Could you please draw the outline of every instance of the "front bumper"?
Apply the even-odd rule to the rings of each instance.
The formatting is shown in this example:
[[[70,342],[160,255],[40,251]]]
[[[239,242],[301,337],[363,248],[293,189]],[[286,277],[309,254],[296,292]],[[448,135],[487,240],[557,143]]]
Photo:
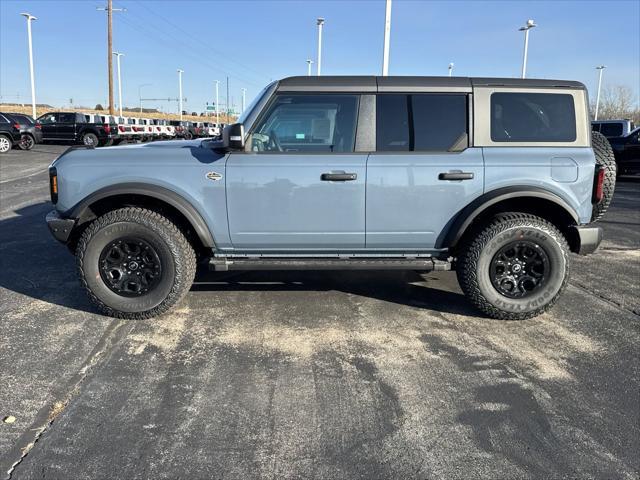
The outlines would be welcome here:
[[[67,243],[68,240],[75,225],[76,221],[75,219],[61,218],[57,210],[53,210],[46,215],[47,226],[55,239],[63,243]]]
[[[599,246],[603,238],[603,231],[601,227],[593,226],[575,226],[574,229],[578,243],[575,252],[581,255],[587,255],[593,253]]]

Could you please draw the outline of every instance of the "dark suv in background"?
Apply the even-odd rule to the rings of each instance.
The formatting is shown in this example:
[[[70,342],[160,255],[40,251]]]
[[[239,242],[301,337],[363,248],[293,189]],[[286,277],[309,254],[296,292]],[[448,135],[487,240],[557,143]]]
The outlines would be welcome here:
[[[89,146],[95,147],[104,145],[112,141],[117,132],[113,132],[109,124],[97,123],[92,116],[74,112],[50,112],[41,116],[36,120],[42,125],[43,141],[50,141],[80,143]]]
[[[608,139],[612,147],[616,162],[618,175],[631,174],[640,174],[640,128],[637,128],[627,135],[619,137],[613,137]]]
[[[0,113],[0,154],[9,152],[15,144],[16,145],[20,140],[20,124],[9,115],[7,114]]]
[[[18,146],[23,150],[30,150],[37,144],[41,143],[43,138],[41,124],[37,122],[29,115],[20,113],[8,113],[20,126],[20,133],[21,137]]]

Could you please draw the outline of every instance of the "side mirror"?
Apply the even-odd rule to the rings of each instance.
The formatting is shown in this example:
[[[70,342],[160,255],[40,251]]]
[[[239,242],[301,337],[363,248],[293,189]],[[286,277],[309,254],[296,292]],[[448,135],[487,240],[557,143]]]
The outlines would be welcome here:
[[[224,147],[230,150],[244,150],[244,128],[243,124],[239,123],[235,123],[225,127],[222,134]]]

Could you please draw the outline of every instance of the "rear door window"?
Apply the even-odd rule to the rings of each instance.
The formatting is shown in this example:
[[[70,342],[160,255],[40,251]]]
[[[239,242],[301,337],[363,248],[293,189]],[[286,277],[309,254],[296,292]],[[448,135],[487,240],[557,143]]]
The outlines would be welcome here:
[[[460,150],[467,146],[468,115],[467,110],[467,96],[463,94],[378,94],[377,99],[376,114],[377,118],[376,133],[377,151],[443,151]]]
[[[491,139],[495,142],[574,142],[576,138],[576,117],[573,96],[569,94],[540,93],[498,92],[491,95]]]

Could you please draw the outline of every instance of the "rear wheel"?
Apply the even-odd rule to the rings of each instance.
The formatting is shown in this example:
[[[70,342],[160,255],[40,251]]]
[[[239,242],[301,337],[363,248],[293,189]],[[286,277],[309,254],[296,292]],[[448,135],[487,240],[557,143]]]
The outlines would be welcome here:
[[[82,143],[87,146],[92,146],[97,147],[98,145],[98,138],[95,134],[91,133],[87,133],[82,136]]]
[[[530,318],[545,312],[555,303],[566,286],[569,270],[569,249],[565,238],[552,224],[537,216],[520,213],[507,213],[496,217],[465,244],[464,249],[458,260],[457,275],[463,292],[474,305],[490,317],[498,319],[519,320]]]
[[[35,145],[35,141],[33,137],[29,134],[22,134],[21,137],[19,144],[20,149],[25,150],[29,150],[33,149]]]
[[[107,213],[96,220],[84,231],[77,247],[76,254],[79,276],[91,300],[103,314],[120,318],[140,319],[153,317],[166,312],[184,297],[191,287],[195,275],[196,259],[193,249],[181,231],[170,221],[158,213],[140,208],[124,208]]]
[[[12,147],[12,142],[8,137],[4,135],[0,135],[0,154],[6,153],[10,151]]]
[[[599,220],[606,212],[612,200],[614,192],[617,174],[617,166],[612,148],[609,142],[605,136],[598,132],[592,132],[592,146],[596,159],[596,164],[605,170],[603,186],[603,197],[601,201],[593,206],[592,215],[592,222]]]

